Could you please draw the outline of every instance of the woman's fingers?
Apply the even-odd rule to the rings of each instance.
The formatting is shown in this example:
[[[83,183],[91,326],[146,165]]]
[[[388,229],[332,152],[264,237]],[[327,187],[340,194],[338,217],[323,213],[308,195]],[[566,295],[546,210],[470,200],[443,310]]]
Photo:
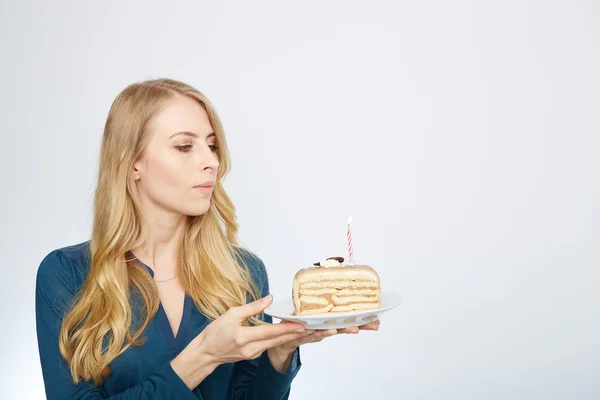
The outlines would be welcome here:
[[[336,335],[338,333],[334,328],[330,330],[319,330],[300,338],[290,341],[287,345],[291,347],[298,347],[305,344],[314,343],[322,341],[324,338]]]
[[[306,335],[305,329],[302,325],[294,323],[287,323],[283,324],[269,324],[247,327],[242,327],[240,330],[238,341],[240,345],[243,345],[252,342],[262,341],[272,339],[276,339],[286,335],[289,335],[297,337]]]
[[[380,323],[378,320],[359,327],[355,326],[341,329],[335,329],[311,331],[306,331],[302,325],[284,321],[278,324],[271,324],[249,327],[243,327],[240,333],[240,339],[238,343],[245,347],[246,353],[251,354],[258,354],[270,348],[283,345],[291,347],[297,347],[304,344],[320,342],[325,338],[339,334],[357,334],[361,330],[370,330],[375,331],[379,329]]]
[[[380,325],[380,321],[375,321],[358,327],[356,326],[340,329],[338,329],[338,333],[345,334],[358,334],[360,330],[368,330],[375,331],[379,330]]]
[[[357,327],[350,327],[348,328],[339,329],[338,332],[338,333],[345,334],[358,334],[359,332],[359,328]]]
[[[379,320],[377,321],[371,322],[367,324],[360,327],[358,328],[361,330],[371,330],[375,331],[379,330],[380,325],[380,321]]]
[[[331,330],[325,330],[317,331],[313,334],[316,341],[319,341],[327,337],[334,336],[337,334],[338,334],[338,330],[334,329],[329,329]]]
[[[304,338],[312,335],[314,331],[309,330],[301,333],[295,332],[282,335],[274,338],[263,340],[256,341],[252,342],[247,345],[250,353],[255,354],[259,354],[266,350],[270,348],[279,346],[285,344],[293,348],[293,343],[301,341],[303,337]]]
[[[322,341],[326,337],[334,336],[338,333],[336,329],[331,329],[327,330],[308,331],[305,335],[298,338],[293,338],[288,341],[284,341],[280,344],[285,344],[290,347],[296,347],[300,346],[304,344],[313,343]],[[309,334],[308,332],[313,332]]]
[[[234,307],[230,309],[229,314],[237,321],[235,322],[240,322],[247,318],[259,315],[272,303],[273,299],[273,295],[269,295],[262,298],[247,304],[240,306]]]

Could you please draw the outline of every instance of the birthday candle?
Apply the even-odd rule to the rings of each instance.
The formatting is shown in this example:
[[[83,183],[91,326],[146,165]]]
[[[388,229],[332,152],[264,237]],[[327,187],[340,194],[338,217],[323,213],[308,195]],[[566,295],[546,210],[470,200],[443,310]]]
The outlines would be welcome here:
[[[349,259],[349,263],[352,267],[354,264],[354,258],[352,241],[351,228],[352,217],[351,214],[348,220],[348,226],[347,237],[348,241]]]

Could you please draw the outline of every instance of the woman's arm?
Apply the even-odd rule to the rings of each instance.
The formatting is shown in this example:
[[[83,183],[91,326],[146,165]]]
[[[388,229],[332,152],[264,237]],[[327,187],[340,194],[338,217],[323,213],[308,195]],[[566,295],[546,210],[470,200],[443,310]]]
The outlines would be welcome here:
[[[301,368],[301,364],[299,348],[294,351],[291,361],[285,371],[279,372],[270,360],[267,351],[263,352],[261,356],[251,360],[238,361],[236,364],[228,398],[238,400],[288,400],[292,382]],[[242,251],[242,256],[250,268],[251,273],[261,292],[262,297],[267,296],[270,292],[267,272],[264,264],[259,258]],[[264,315],[260,318],[271,325],[272,317]]]
[[[47,399],[80,399],[84,400],[101,399],[127,400],[140,399],[181,399],[198,400],[189,388],[197,386],[200,381],[212,371],[210,365],[204,365],[198,360],[187,360],[184,352],[171,362],[167,362],[142,382],[118,394],[109,397],[101,387],[95,387],[92,382],[73,383],[68,365],[60,353],[58,340],[62,319],[68,309],[76,291],[75,282],[77,271],[75,263],[59,251],[54,251],[45,258],[38,269],[35,298],[38,345]]]
[[[256,359],[241,361],[236,364],[228,399],[243,400],[287,400],[290,394],[291,386],[293,380],[299,371],[301,366],[299,348],[294,351],[292,360],[288,369],[284,372],[280,372],[275,369],[269,359],[266,351]]]

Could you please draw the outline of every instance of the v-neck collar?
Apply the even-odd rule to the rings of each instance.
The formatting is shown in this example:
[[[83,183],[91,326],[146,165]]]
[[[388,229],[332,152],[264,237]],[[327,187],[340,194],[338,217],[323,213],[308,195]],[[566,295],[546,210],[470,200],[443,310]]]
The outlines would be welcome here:
[[[173,358],[182,351],[185,346],[187,336],[189,329],[191,314],[191,299],[185,292],[184,297],[184,305],[181,319],[176,336],[174,334],[166,313],[160,300],[156,316],[156,321],[162,333],[168,347],[170,353]],[[152,278],[154,274],[152,269],[132,254],[132,255],[139,264],[145,267]]]
[[[166,313],[161,303],[159,301],[159,305],[156,318],[161,331],[172,355],[176,355],[185,348],[185,343],[188,331],[191,312],[191,305],[189,296],[186,294],[184,298],[184,304],[182,316],[176,335],[174,335]]]

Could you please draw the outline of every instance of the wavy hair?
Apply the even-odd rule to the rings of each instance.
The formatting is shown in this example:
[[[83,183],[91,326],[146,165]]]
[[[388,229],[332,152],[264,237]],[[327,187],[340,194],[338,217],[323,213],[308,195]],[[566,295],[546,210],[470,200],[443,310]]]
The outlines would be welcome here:
[[[213,320],[231,308],[259,298],[260,293],[240,252],[237,237],[238,226],[234,206],[223,187],[223,180],[230,170],[230,160],[222,125],[214,108],[203,94],[187,84],[169,79],[158,79],[131,84],[118,94],[109,111],[103,134],[94,203],[93,224],[90,246],[91,256],[89,273],[72,307],[63,320],[59,337],[60,352],[68,363],[74,383],[84,380],[92,380],[97,386],[110,372],[109,364],[131,346],[140,346],[143,342],[142,334],[157,311],[159,302],[157,289],[151,276],[131,255],[130,251],[142,243],[148,229],[141,211],[139,198],[132,172],[135,160],[141,155],[149,139],[146,131],[149,121],[160,112],[172,96],[181,95],[195,100],[206,110],[217,139],[219,168],[209,210],[201,216],[189,216],[179,251],[178,277],[185,291],[204,315]],[[131,304],[134,292],[143,300],[141,324],[134,330],[134,317]],[[245,325],[263,323],[260,319],[253,317],[245,321]]]

